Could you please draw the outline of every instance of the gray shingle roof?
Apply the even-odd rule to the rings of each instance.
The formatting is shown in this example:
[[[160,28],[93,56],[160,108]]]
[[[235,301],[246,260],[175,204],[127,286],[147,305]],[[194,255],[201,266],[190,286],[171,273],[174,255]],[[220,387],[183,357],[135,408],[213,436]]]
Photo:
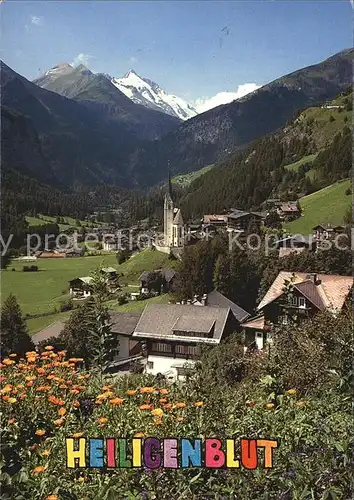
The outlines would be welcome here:
[[[219,343],[224,332],[226,323],[230,312],[230,308],[208,307],[210,306],[199,307],[192,305],[166,304],[147,304],[134,331],[133,337],[162,339],[182,339],[191,342],[198,342]],[[195,337],[184,337],[174,334],[173,331],[178,324],[183,326],[184,331],[192,331],[196,333]],[[213,338],[208,338],[198,337],[198,333],[201,334],[205,333],[206,328],[210,328],[215,323]]]
[[[230,308],[236,319],[241,322],[250,317],[250,314],[242,308],[233,302],[216,290],[214,290],[208,294],[207,299],[207,306],[213,306],[225,308]]]
[[[36,345],[41,342],[52,337],[58,337],[63,330],[64,328],[64,323],[63,323],[59,321],[52,323],[31,337],[32,340]]]
[[[110,320],[112,324],[111,331],[113,333],[124,335],[128,335],[128,336],[132,335],[137,324],[141,316],[141,312],[110,312]]]

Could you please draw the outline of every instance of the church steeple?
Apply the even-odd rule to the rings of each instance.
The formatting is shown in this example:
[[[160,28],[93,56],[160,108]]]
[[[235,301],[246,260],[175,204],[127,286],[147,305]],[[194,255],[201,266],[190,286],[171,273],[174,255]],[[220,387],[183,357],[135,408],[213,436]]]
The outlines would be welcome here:
[[[173,198],[172,183],[171,179],[170,162],[168,159],[168,193],[171,198],[172,200]]]

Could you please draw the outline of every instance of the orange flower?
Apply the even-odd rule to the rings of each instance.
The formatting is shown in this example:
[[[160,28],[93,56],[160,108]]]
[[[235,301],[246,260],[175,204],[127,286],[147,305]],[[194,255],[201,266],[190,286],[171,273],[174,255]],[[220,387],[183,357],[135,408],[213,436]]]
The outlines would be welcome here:
[[[64,408],[60,408],[58,411],[58,413],[60,416],[64,416],[67,412],[68,411]]]
[[[51,395],[48,397],[48,401],[53,404],[56,405],[62,406],[65,405],[65,401],[62,400],[54,396],[55,395]]]
[[[154,392],[154,388],[152,387],[142,387],[141,389],[140,387],[140,392],[143,393],[152,393]]]
[[[36,357],[31,357],[27,358],[28,363],[35,363],[36,361]]]
[[[184,408],[186,407],[186,403],[182,402],[177,402],[175,405],[176,408]]]
[[[37,367],[36,370],[38,374],[43,375],[45,373],[45,369],[41,367]]]
[[[40,436],[41,436],[45,435],[46,431],[43,429],[37,429],[35,433],[35,435]]]
[[[16,423],[15,419],[14,418],[10,418],[12,419],[9,419],[8,424],[11,425]]]
[[[145,404],[144,404],[140,406],[140,410],[149,410],[151,409],[151,405]]]
[[[36,391],[41,392],[49,391],[52,388],[49,386],[40,386],[38,387],[37,387]]]
[[[297,391],[295,390],[297,389],[290,389],[286,391],[286,394],[289,395],[295,395]]]
[[[17,389],[23,389],[25,387],[24,384],[19,384],[15,387],[17,387]]]
[[[162,425],[162,419],[158,418],[157,418],[155,419],[154,420],[154,424],[157,425]]]
[[[49,345],[47,346],[45,346],[45,350],[48,351],[53,351],[54,349],[54,347]]]
[[[159,399],[159,402],[163,404],[163,403],[167,403],[167,399],[163,398]]]
[[[169,394],[169,390],[167,389],[163,389],[165,388],[159,390],[160,394],[165,395]]]
[[[112,390],[113,386],[114,385],[106,385],[102,387],[103,392]]]
[[[266,409],[274,409],[275,405],[272,403],[267,403],[265,406]]]
[[[67,387],[67,385],[63,384],[59,385],[59,388],[62,389],[66,389]]]
[[[60,419],[53,420],[54,425],[58,426],[62,426],[64,423],[64,418],[58,418]]]
[[[104,400],[109,398],[113,396],[113,392],[112,391],[108,391],[106,392],[105,392],[101,394],[100,394],[95,398],[98,400]],[[72,392],[71,390],[70,392]]]
[[[254,401],[247,400],[245,403],[246,406],[251,407],[255,406],[256,404],[256,402]]]
[[[160,418],[162,417],[164,413],[162,409],[158,408],[155,409],[151,411],[152,415],[156,416]]]
[[[8,401],[10,397],[11,396],[5,395],[2,397],[3,401]]]
[[[165,409],[170,409],[174,406],[170,403],[166,404],[164,406]]]
[[[48,496],[47,495],[46,500],[59,500],[59,499],[58,495],[54,494],[52,494]]]
[[[49,456],[51,452],[49,451],[51,450],[43,450],[41,453],[42,456]]]
[[[6,366],[12,365],[15,364],[15,361],[11,360],[6,358],[6,359],[3,360],[3,364]]]
[[[75,394],[76,395],[80,393],[80,390],[76,389],[72,389],[69,391],[71,394]]]
[[[43,466],[38,466],[36,467],[32,470],[33,475],[34,474],[36,474],[41,473],[45,471],[47,467]]]
[[[32,387],[34,383],[33,382],[32,380],[26,383],[27,388],[28,387]]]
[[[127,395],[131,396],[136,394],[138,392],[135,390],[127,390],[126,393]]]
[[[27,381],[31,381],[36,380],[37,377],[33,375],[34,376],[26,376],[25,379]]]
[[[200,401],[196,402],[195,401],[195,406],[198,407],[202,407],[204,404],[204,402]]]
[[[22,400],[26,398],[26,394],[23,393],[19,395],[19,398]]]
[[[79,433],[75,433],[71,436],[74,438],[79,438],[83,436],[83,433],[81,432],[77,432]]]
[[[8,385],[5,385],[3,389],[0,392],[1,394],[5,394],[11,392],[12,390],[12,385],[10,384],[6,384]]]
[[[73,406],[76,408],[80,406],[80,402],[76,400],[73,402]]]
[[[124,402],[124,399],[117,397],[109,401],[110,403],[111,404],[115,406],[120,405]]]
[[[132,437],[137,438],[143,438],[145,437],[144,433],[140,432],[137,433]]]
[[[101,416],[98,420],[98,422],[102,425],[106,424],[108,422],[108,418],[102,417]]]
[[[176,420],[178,422],[183,422],[184,421],[184,417],[177,417]]]

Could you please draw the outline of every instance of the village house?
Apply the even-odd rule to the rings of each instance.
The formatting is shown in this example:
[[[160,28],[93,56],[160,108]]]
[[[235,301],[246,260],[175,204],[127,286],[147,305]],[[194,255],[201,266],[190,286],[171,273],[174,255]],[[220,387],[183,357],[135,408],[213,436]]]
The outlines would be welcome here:
[[[300,208],[297,201],[290,201],[289,202],[285,202],[280,205],[277,209],[277,212],[281,220],[287,221],[291,221],[297,219],[301,214]]]
[[[226,228],[227,226],[227,215],[221,214],[217,215],[216,214],[212,215],[204,215],[203,218],[203,229],[210,228],[210,226],[214,228]]]
[[[322,241],[335,238],[338,234],[341,234],[345,232],[345,227],[340,225],[324,224],[319,224],[313,228],[313,235],[317,241],[321,242]]]
[[[288,236],[279,240],[274,243],[274,247],[279,251],[279,258],[284,257],[292,253],[300,253],[305,250],[316,251],[317,245],[315,238],[311,235],[306,236],[300,235],[294,236]]]
[[[143,272],[139,278],[140,284],[140,290],[142,294],[147,293],[155,292],[156,294],[173,292],[175,283],[176,282],[177,274],[175,270],[168,268],[164,268],[153,271],[147,271]]]
[[[156,374],[160,373],[168,377],[179,379],[184,377],[187,363],[192,365],[201,356],[201,345],[217,346],[221,340],[237,330],[238,325],[230,309],[210,306],[198,307],[192,305],[170,304],[147,304],[133,333],[133,339],[143,341],[146,346],[146,353],[147,357],[145,369],[147,373]]]
[[[349,276],[319,274],[281,271],[276,278],[257,308],[258,315],[241,324],[245,331],[245,346],[255,344],[261,350],[271,338],[270,329],[271,325],[287,325],[294,321],[298,323],[320,312],[327,311],[332,314],[337,315],[346,305],[346,301],[353,286],[353,277]]]
[[[92,286],[93,278],[89,276],[87,277],[81,277],[73,279],[74,280],[69,281],[69,292],[73,299],[77,300],[86,298],[92,296]]]
[[[262,225],[265,218],[265,214],[258,212],[249,212],[242,210],[232,209],[227,215],[227,229],[230,231],[238,231],[243,232],[252,228],[259,229]]]

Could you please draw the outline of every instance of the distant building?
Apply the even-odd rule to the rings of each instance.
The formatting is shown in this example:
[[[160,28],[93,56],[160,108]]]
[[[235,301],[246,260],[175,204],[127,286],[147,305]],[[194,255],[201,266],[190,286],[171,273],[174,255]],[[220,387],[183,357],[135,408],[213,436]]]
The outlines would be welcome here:
[[[321,241],[329,239],[334,238],[339,234],[341,234],[345,232],[345,227],[340,225],[324,224],[325,223],[317,225],[313,229],[313,233],[314,237],[317,241]]]
[[[277,212],[281,220],[289,221],[297,219],[300,215],[301,213],[300,208],[298,204],[299,203],[294,201],[294,202],[288,201],[290,202],[286,202],[282,203],[277,209]]]
[[[174,291],[174,286],[177,276],[177,274],[175,270],[167,268],[165,268],[152,271],[147,271],[143,272],[139,278],[140,283],[140,287],[141,293],[149,293],[154,292],[158,294],[163,293],[168,293]]]
[[[260,212],[248,212],[243,210],[233,209],[227,214],[227,226],[228,230],[243,231],[241,232],[248,230],[253,227],[259,229],[262,225],[266,215]]]
[[[299,235],[294,236],[288,236],[279,240],[275,242],[274,247],[279,250],[279,258],[284,257],[292,253],[300,253],[307,249],[307,250],[316,251],[317,245],[316,239],[311,235],[305,236]]]
[[[92,296],[92,288],[93,278],[89,276],[90,277],[84,277],[76,278],[70,281],[69,282],[69,292],[71,296],[75,299],[83,299]]]

